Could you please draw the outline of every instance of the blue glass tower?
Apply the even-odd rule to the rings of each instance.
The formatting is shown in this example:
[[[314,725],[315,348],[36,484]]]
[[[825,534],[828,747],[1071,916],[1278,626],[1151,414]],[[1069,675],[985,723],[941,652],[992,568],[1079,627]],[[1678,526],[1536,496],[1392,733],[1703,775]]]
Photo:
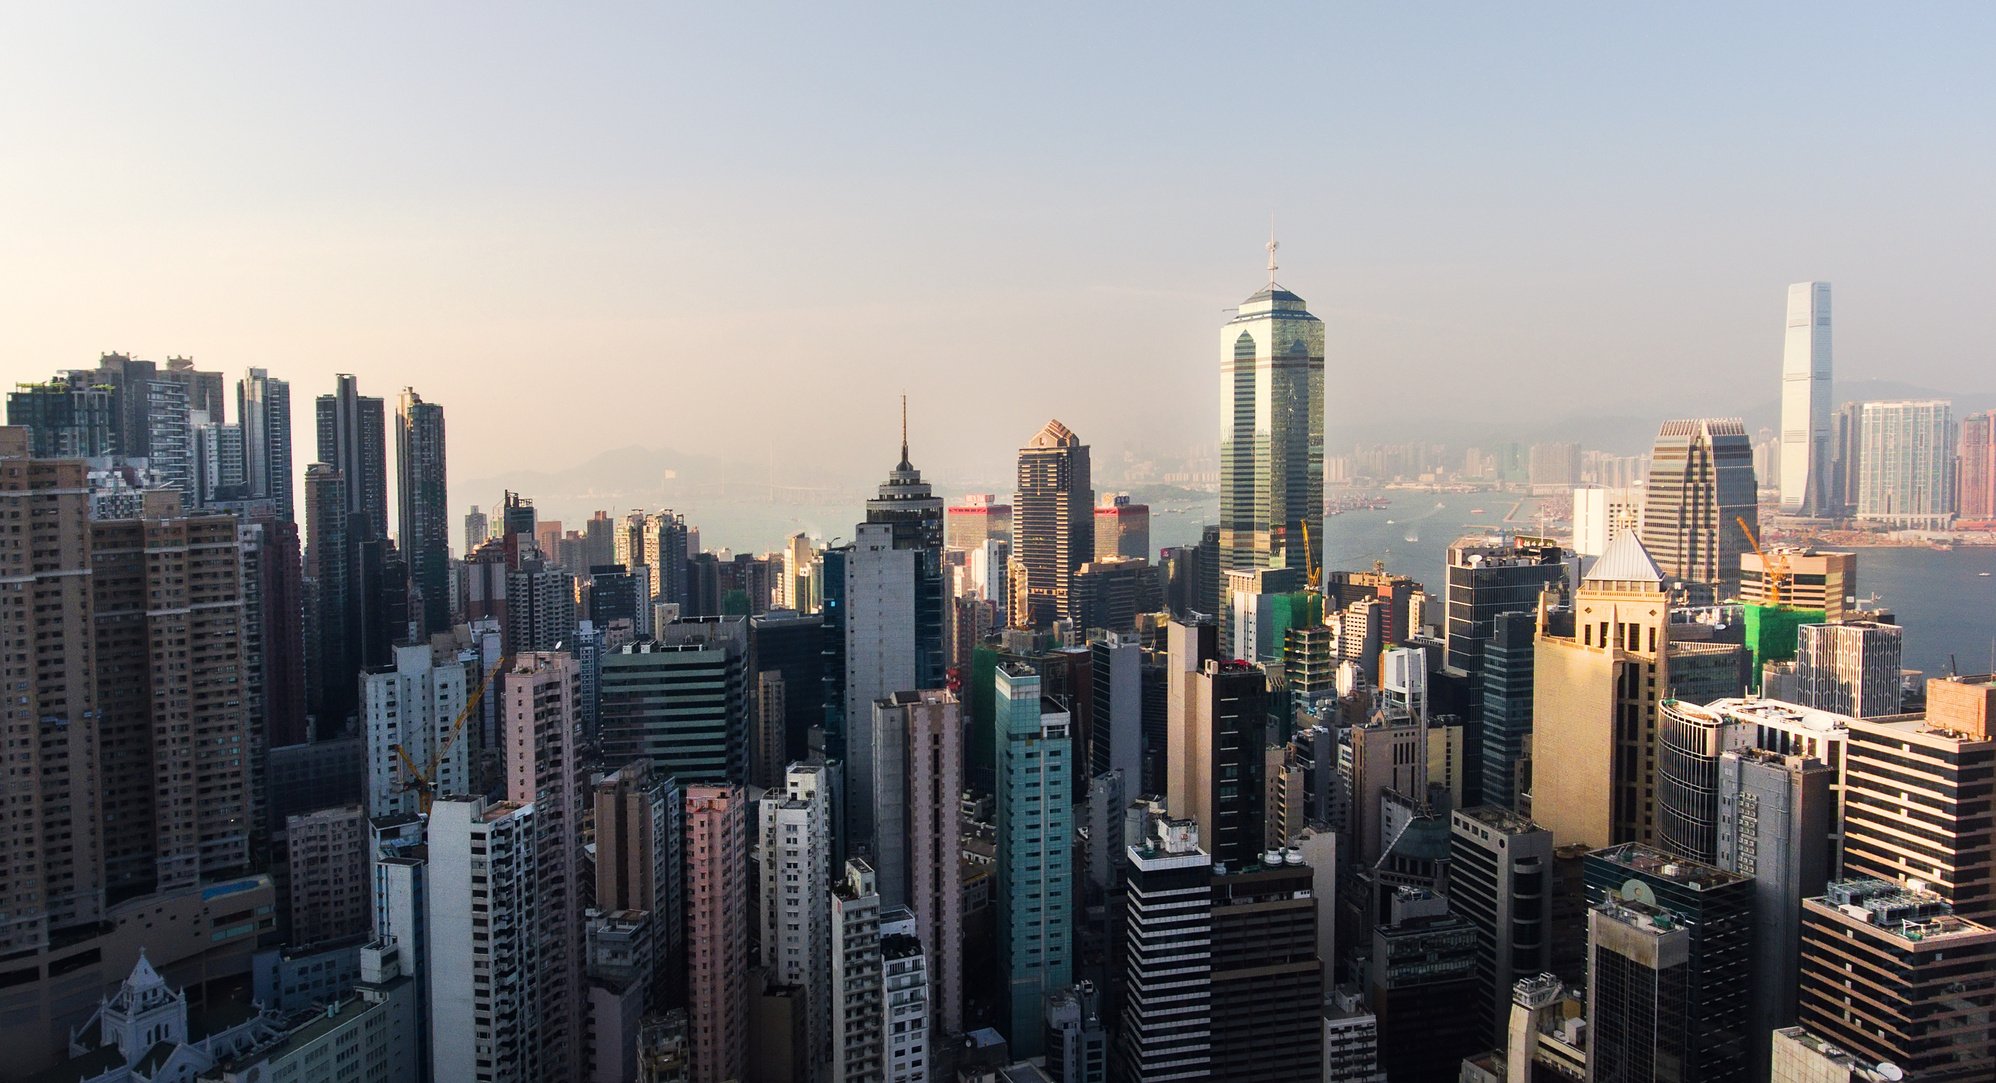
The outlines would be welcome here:
[[[1041,1055],[1046,996],[1073,984],[1072,754],[1069,713],[1063,706],[1042,696],[1039,676],[1027,665],[1005,662],[995,673],[998,904],[999,958],[1009,978],[1005,1032],[1015,1057],[1026,1058]]]

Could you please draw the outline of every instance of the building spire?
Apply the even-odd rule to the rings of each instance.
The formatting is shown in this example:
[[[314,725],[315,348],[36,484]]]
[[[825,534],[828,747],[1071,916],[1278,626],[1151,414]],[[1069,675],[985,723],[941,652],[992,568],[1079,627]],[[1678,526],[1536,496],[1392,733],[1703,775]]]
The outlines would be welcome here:
[[[1276,274],[1278,267],[1276,255],[1279,244],[1276,238],[1274,213],[1270,214],[1270,235],[1266,247],[1268,254],[1268,287],[1272,290],[1276,285]]]
[[[904,392],[901,396],[901,456],[900,463],[901,469],[906,470],[911,468],[909,452],[907,429],[907,397]]]

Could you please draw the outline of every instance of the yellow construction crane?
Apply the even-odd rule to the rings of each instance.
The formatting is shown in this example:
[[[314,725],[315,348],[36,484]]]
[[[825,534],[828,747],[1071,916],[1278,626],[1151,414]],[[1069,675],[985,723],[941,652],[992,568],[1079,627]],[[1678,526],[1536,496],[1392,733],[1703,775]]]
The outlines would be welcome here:
[[[1311,542],[1307,517],[1300,520],[1305,549],[1306,571],[1306,581],[1308,589],[1312,592],[1319,591],[1321,584],[1321,568],[1313,558],[1311,550]]]
[[[1782,606],[1786,588],[1793,575],[1785,554],[1780,552],[1769,554],[1763,550],[1749,525],[1742,516],[1736,516],[1736,521],[1745,535],[1750,546],[1762,562],[1763,603],[1773,606]]]
[[[419,767],[401,744],[393,744],[391,748],[402,763],[407,777],[402,787],[405,792],[412,790],[417,793],[420,811],[426,816],[430,813],[436,794],[435,776],[441,763],[461,733],[469,717],[481,701],[484,693],[510,659],[502,656],[485,675],[483,680],[467,699],[426,767]]]

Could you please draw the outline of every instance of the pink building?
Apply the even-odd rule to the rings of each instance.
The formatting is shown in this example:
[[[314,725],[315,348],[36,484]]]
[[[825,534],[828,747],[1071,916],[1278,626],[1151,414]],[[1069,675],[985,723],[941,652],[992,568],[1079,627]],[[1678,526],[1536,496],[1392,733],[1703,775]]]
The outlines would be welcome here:
[[[746,797],[740,787],[732,784],[698,784],[686,789],[686,899],[688,976],[692,1039],[693,1083],[721,1083],[741,1076],[747,1029],[748,916],[746,840]]]
[[[542,1048],[542,1063],[552,1066],[560,1078],[577,1078],[582,1063],[584,990],[581,900],[579,896],[582,794],[575,736],[580,677],[579,665],[565,652],[531,652],[518,655],[501,679],[501,727],[506,767],[507,799],[515,804],[533,805],[539,891],[535,940],[558,950],[543,955],[542,992],[545,1006],[536,1038]]]
[[[906,706],[910,904],[931,971],[935,999],[930,1014],[944,1034],[962,1034],[961,958],[963,899],[960,832],[963,779],[961,705],[955,693],[939,690],[917,692],[917,701]]]

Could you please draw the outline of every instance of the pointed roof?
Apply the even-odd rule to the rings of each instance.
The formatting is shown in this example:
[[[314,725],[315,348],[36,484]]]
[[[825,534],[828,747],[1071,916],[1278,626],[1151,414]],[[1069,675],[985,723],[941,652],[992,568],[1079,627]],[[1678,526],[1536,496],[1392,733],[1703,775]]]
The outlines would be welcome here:
[[[1647,582],[1661,584],[1665,576],[1633,531],[1624,531],[1614,539],[1588,569],[1582,578],[1583,583],[1604,582]]]
[[[1032,448],[1066,447],[1079,445],[1079,441],[1075,434],[1058,420],[1053,418],[1033,437],[1028,446]]]

